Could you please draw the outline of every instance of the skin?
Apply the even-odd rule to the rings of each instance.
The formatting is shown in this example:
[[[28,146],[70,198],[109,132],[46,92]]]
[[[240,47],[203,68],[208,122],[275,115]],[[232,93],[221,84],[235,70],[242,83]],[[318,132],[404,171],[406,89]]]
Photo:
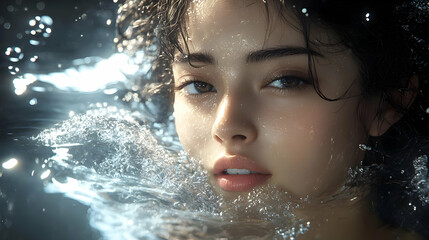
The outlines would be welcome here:
[[[335,49],[326,47],[314,48],[314,67],[322,92],[329,98],[341,97],[347,91],[347,96],[338,101],[326,101],[317,94],[309,81],[307,55],[301,54],[274,57],[256,61],[248,61],[249,54],[262,50],[284,47],[305,48],[305,41],[292,14],[287,14],[287,22],[277,17],[276,12],[271,12],[269,25],[264,7],[260,1],[201,1],[191,4],[187,17],[188,46],[191,57],[201,53],[205,58],[193,61],[192,67],[180,53],[176,53],[176,60],[172,65],[175,86],[174,111],[177,132],[185,150],[193,157],[200,159],[204,167],[208,172],[215,190],[224,196],[233,198],[240,194],[223,191],[214,180],[213,169],[216,160],[223,156],[245,156],[271,172],[272,176],[265,184],[273,184],[297,199],[304,197],[315,203],[335,193],[343,186],[349,168],[358,165],[365,154],[358,148],[359,144],[366,143],[368,135],[382,135],[399,117],[387,108],[391,118],[382,123],[375,117],[378,99],[362,99],[358,62],[353,54],[340,46]],[[380,239],[390,239],[393,235],[388,231],[377,229],[381,224],[371,212],[368,201],[362,200],[351,206],[342,206],[326,210],[315,204],[296,212],[300,215],[312,214],[315,230],[306,235],[311,239],[317,236],[330,236],[326,239],[344,239],[353,235],[358,239],[370,239],[369,234]],[[328,42],[335,41],[336,36],[328,30],[312,26],[310,38],[314,41]],[[331,222],[323,221],[329,217]]]
[[[277,18],[271,20],[272,27],[267,38],[266,32],[267,28],[266,13],[259,2],[249,5],[242,1],[218,1],[217,4],[203,2],[190,8],[194,14],[189,16],[188,25],[189,38],[187,42],[191,54],[204,53],[213,58],[213,63],[193,61],[198,68],[191,66],[187,62],[176,61],[173,65],[173,73],[176,87],[174,106],[177,131],[182,144],[191,156],[202,160],[204,166],[211,174],[215,160],[224,155],[228,156],[239,155],[248,157],[271,172],[273,177],[268,181],[297,196],[309,195],[314,197],[330,195],[342,185],[349,167],[357,165],[363,159],[363,152],[357,147],[361,143],[365,143],[367,138],[366,130],[374,118],[363,112],[374,112],[376,108],[370,109],[362,109],[360,94],[358,66],[354,56],[347,50],[332,53],[331,49],[320,49],[321,57],[315,57],[315,69],[324,94],[331,98],[340,97],[350,86],[349,97],[339,101],[332,102],[324,100],[316,93],[311,84],[303,83],[308,77],[308,63],[306,54],[279,57],[253,62],[245,61],[248,54],[260,50],[287,46],[306,48],[302,34],[292,26]],[[210,84],[215,90],[195,94],[195,85],[192,80]],[[283,88],[281,83],[285,79],[292,81],[291,87]],[[315,30],[315,36],[323,37],[322,30]]]

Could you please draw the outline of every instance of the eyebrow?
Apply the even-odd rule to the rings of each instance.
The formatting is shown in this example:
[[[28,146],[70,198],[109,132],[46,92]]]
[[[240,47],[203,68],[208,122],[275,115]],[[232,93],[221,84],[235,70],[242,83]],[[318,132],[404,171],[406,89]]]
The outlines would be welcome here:
[[[310,53],[311,55],[319,57],[324,57],[323,55],[316,51],[302,47],[279,47],[275,48],[272,48],[264,49],[249,53],[246,59],[246,63],[251,63],[263,61],[277,58],[295,55],[306,55]]]
[[[288,56],[297,55],[305,55],[309,53],[314,56],[321,57],[325,56],[316,51],[302,47],[292,47],[286,46],[288,47],[280,47],[264,49],[255,51],[248,54],[246,58],[246,63],[252,63],[264,61]],[[174,63],[181,63],[196,62],[204,64],[215,64],[216,61],[212,55],[208,53],[196,52],[198,53],[192,53],[188,55],[179,55],[175,56]]]

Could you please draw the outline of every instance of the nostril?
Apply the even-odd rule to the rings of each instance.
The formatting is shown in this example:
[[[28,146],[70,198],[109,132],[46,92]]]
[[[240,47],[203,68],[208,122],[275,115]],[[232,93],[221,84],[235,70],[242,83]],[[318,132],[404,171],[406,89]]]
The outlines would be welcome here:
[[[231,138],[234,140],[245,140],[248,138],[246,136],[242,135],[235,135]]]

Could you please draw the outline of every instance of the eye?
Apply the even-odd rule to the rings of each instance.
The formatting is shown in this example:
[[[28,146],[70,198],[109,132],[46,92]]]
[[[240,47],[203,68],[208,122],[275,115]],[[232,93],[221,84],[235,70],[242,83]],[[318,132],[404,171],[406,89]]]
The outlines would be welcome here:
[[[305,84],[307,84],[309,83],[305,80],[299,77],[293,76],[284,76],[276,78],[267,84],[266,87],[270,87],[282,89],[290,89],[297,88]]]
[[[216,92],[216,89],[210,84],[204,82],[198,81],[190,81],[192,82],[188,82],[179,87],[179,89],[183,89],[186,93],[193,95],[206,93],[211,92]]]

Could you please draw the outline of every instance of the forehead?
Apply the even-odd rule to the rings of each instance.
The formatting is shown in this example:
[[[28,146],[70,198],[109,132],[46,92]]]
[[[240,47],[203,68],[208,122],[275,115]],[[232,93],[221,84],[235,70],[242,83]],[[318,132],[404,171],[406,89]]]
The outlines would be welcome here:
[[[274,47],[284,45],[305,46],[303,36],[299,29],[299,25],[291,12],[285,12],[286,21],[278,16],[278,12],[270,8],[266,9],[262,1],[234,0],[235,1],[221,0],[208,1],[193,1],[187,13],[187,29],[188,37],[187,42],[191,51],[208,51],[217,47],[224,50],[231,48],[238,50],[238,48],[247,50]]]

